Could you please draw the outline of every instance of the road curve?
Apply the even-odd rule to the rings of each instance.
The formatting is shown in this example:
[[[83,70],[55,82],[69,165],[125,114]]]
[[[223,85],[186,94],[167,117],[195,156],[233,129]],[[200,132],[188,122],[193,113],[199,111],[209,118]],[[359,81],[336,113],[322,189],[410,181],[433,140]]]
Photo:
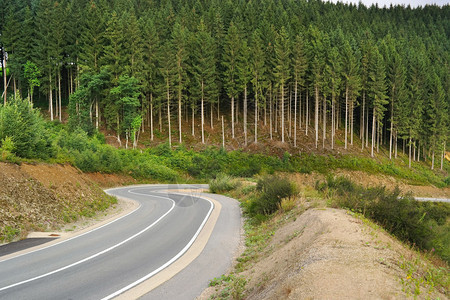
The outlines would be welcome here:
[[[443,202],[450,203],[450,199],[446,198],[438,198],[422,197],[414,197],[417,201],[428,202]]]
[[[229,199],[212,200],[192,192],[174,193],[173,189],[192,189],[205,188],[205,185],[146,185],[111,189],[106,192],[116,196],[136,200],[139,204],[138,209],[108,224],[87,233],[42,249],[4,260],[0,256],[0,299],[111,299],[131,289],[138,289],[137,285],[145,281],[179,259],[190,249],[217,206],[223,207],[223,213],[232,213],[231,224],[235,241],[239,239],[240,215],[236,201]],[[207,284],[207,279],[201,279],[202,283],[198,284],[196,278],[191,274],[190,280],[191,284],[183,288],[184,292],[191,286],[196,286],[196,290],[191,291],[189,295],[198,295]],[[219,259],[225,260],[228,268],[230,259],[228,253],[228,257],[213,257],[209,265],[213,264]],[[177,285],[177,275],[158,288],[163,290],[165,285]],[[231,244],[231,252],[235,251],[238,241]],[[193,263],[205,259],[203,252]],[[226,271],[226,269],[215,270],[217,276]],[[215,227],[211,240],[214,240],[217,232]],[[221,212],[218,224],[224,223]],[[149,291],[141,289],[139,297]],[[160,294],[159,299],[170,299]],[[181,300],[186,293],[179,293]],[[218,241],[226,246],[227,241]],[[150,299],[151,293],[143,297]],[[210,246],[209,240],[205,252]]]

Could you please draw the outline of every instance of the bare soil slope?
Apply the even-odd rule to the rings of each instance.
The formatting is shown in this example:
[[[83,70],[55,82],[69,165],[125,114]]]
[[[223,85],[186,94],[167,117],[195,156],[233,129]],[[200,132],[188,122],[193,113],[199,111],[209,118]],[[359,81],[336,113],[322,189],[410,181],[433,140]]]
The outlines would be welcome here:
[[[364,224],[361,220],[350,215],[345,210],[329,209],[312,209],[307,211],[293,222],[289,223],[276,232],[270,246],[273,252],[259,262],[244,275],[251,278],[247,286],[251,292],[246,299],[403,299],[413,295],[414,290],[411,291],[406,273],[400,266],[404,256],[413,254],[388,235],[381,230],[372,228]],[[437,291],[429,292],[422,287],[421,295],[425,298],[429,296],[446,300],[446,296]],[[402,285],[401,278],[407,283]]]
[[[58,229],[62,225],[67,222],[95,215],[95,211],[104,210],[110,206],[112,200],[104,194],[101,188],[85,175],[76,169],[68,165],[50,165],[42,164],[34,165],[26,164],[18,165],[6,163],[0,163],[0,243],[8,240],[19,233],[16,238],[25,237],[29,231],[42,231]]]
[[[258,260],[245,271],[236,275],[246,279],[244,299],[373,299],[448,299],[449,290],[441,287],[432,288],[424,282],[427,266],[417,260],[417,254],[392,237],[379,227],[359,216],[341,209],[321,208],[313,208],[296,217],[280,214],[274,222],[285,223],[275,231],[269,245],[260,252]],[[209,287],[198,299],[209,299],[217,291],[217,287]],[[447,272],[442,268],[443,276],[449,276]]]

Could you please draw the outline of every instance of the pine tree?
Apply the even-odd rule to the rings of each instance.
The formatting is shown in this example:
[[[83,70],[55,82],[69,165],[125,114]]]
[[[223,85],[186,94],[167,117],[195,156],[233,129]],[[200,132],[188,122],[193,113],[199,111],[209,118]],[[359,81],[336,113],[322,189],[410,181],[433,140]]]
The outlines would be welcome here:
[[[169,147],[172,143],[171,130],[171,100],[173,96],[176,68],[176,62],[175,55],[173,49],[174,49],[170,40],[166,40],[166,42],[160,47],[159,58],[160,72],[163,78],[163,82],[161,82],[160,93],[161,91],[161,100],[165,98],[167,110],[168,136]]]
[[[285,141],[285,105],[287,84],[290,78],[290,71],[291,61],[290,56],[291,52],[289,44],[289,38],[286,30],[283,26],[277,36],[275,47],[276,63],[274,73],[276,81],[276,86],[278,89],[280,98],[281,114],[281,140],[283,144]]]
[[[251,82],[252,83],[255,96],[255,126],[254,130],[255,138],[255,143],[259,142],[258,141],[258,123],[260,103],[260,98],[263,97],[263,90],[265,86],[266,82],[266,69],[264,53],[264,47],[260,32],[259,30],[255,30],[251,37],[250,54],[250,72],[252,77]]]
[[[239,35],[238,30],[235,24],[231,23],[227,34],[225,38],[224,50],[223,63],[225,71],[224,72],[224,87],[228,96],[230,97],[231,101],[231,112],[232,134],[232,138],[235,138],[235,99],[238,95],[240,91],[240,86],[239,61],[239,57],[241,50],[241,39]]]
[[[144,70],[143,68],[144,76],[144,80],[142,86],[148,103],[147,106],[149,108],[148,117],[148,121],[150,129],[150,137],[152,141],[154,137],[153,124],[153,109],[155,105],[154,100],[155,102],[154,95],[156,89],[157,83],[158,68],[156,67],[158,58],[158,54],[157,51],[159,47],[160,41],[159,37],[156,31],[156,28],[152,19],[148,15],[141,20],[141,31],[143,35],[143,40]]]
[[[373,101],[372,103],[373,109],[372,133],[371,156],[374,156],[375,133],[380,130],[382,123],[386,106],[388,102],[386,93],[385,70],[383,58],[376,48],[375,49],[372,62],[371,69],[369,75],[370,80],[369,84],[370,88],[370,95]]]
[[[310,80],[313,86],[314,93],[315,99],[315,143],[316,149],[318,146],[319,119],[319,102],[320,90],[323,84],[323,77],[325,64],[324,47],[323,43],[325,38],[325,34],[316,27],[310,25],[309,30],[310,45],[309,43],[311,69]]]
[[[201,127],[202,143],[205,144],[204,123],[204,110],[205,102],[214,101],[215,95],[217,94],[216,85],[216,72],[215,68],[216,64],[215,51],[215,42],[211,34],[207,29],[203,21],[201,19],[195,41],[195,49],[192,54],[193,56],[193,71],[197,88],[197,92],[200,97],[201,103]]]
[[[359,64],[359,56],[358,52],[354,49],[352,47],[349,40],[345,40],[342,51],[343,59],[343,72],[344,76],[345,96],[345,149],[347,149],[348,140],[347,136],[350,128],[351,136],[351,145],[353,140],[353,126],[350,126],[353,124],[352,119],[354,104],[359,93],[360,89]]]
[[[112,83],[117,84],[120,76],[122,75],[124,70],[123,66],[125,62],[122,56],[124,39],[123,41],[123,31],[122,24],[119,19],[119,17],[114,10],[106,23],[106,28],[104,34],[104,46],[102,55],[101,60],[101,65],[107,67],[112,76]]]
[[[332,47],[328,55],[328,63],[326,69],[330,84],[331,104],[332,105],[331,110],[332,114],[331,121],[332,122],[331,127],[331,148],[334,149],[334,140],[336,128],[336,111],[337,107],[336,102],[339,96],[341,91],[342,75],[342,67],[343,69],[341,58],[339,51],[337,47]]]
[[[292,68],[293,72],[294,86],[294,141],[294,147],[297,147],[297,102],[299,107],[299,126],[301,129],[301,110],[302,106],[301,99],[301,89],[300,92],[300,101],[297,101],[299,93],[298,90],[299,86],[302,87],[305,85],[305,77],[307,66],[307,62],[305,52],[304,41],[304,37],[297,35],[294,42],[293,51]]]
[[[188,79],[187,74],[187,68],[188,52],[187,48],[188,38],[188,32],[179,23],[175,23],[175,25],[172,34],[172,44],[174,47],[176,63],[176,68],[175,81],[175,88],[177,96],[178,102],[178,121],[179,139],[179,143],[182,143],[182,104],[185,97]]]

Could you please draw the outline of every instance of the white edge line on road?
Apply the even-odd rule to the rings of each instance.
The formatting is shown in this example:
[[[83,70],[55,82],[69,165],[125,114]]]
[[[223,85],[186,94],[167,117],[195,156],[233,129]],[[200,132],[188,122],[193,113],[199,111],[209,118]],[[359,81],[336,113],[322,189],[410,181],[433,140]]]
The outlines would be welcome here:
[[[101,300],[107,300],[111,299],[140,284],[166,268],[178,259],[187,252],[187,251],[192,245],[195,241],[209,218],[214,208],[213,202],[208,199],[201,197],[196,197],[208,201],[211,205],[210,209],[208,213],[202,223],[193,237],[185,247],[175,256],[157,269],[143,277],[119,290],[114,293],[107,296]],[[188,195],[189,194],[175,193],[170,194]]]
[[[140,235],[155,225],[159,222],[172,211],[175,207],[175,201],[169,198],[152,195],[150,196],[154,197],[172,200],[172,207],[167,212],[154,222],[150,225],[132,236],[121,242],[102,251],[88,257],[84,259],[71,264],[53,271],[46,273],[42,275],[38,276],[4,287],[0,288],[0,292],[1,291],[14,287],[39,279],[46,277],[59,272],[70,268],[85,262],[94,258],[110,251],[118,247]],[[139,193],[129,191],[130,193],[139,194]],[[140,194],[143,195],[148,195],[146,194]]]
[[[25,253],[16,256],[3,260],[0,259],[0,263],[10,260],[14,259],[27,255],[47,249],[67,242],[78,238],[88,234],[105,227],[110,225],[134,213],[140,209],[142,205],[139,202],[139,206],[137,208],[123,216],[122,216],[103,225],[95,228],[83,233],[67,239],[57,243],[41,248]],[[108,195],[113,196],[115,196],[108,193],[107,192]]]

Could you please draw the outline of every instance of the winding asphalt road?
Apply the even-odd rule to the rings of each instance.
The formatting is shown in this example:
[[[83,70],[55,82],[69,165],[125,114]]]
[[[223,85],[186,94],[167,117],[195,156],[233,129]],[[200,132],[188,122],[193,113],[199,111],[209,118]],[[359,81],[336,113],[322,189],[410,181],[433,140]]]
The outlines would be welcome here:
[[[200,294],[212,277],[218,276],[226,271],[239,244],[240,225],[240,210],[236,201],[222,196],[211,195],[215,200],[207,199],[205,194],[171,191],[175,189],[195,189],[208,187],[204,185],[151,185],[119,188],[108,190],[109,194],[134,200],[140,204],[138,209],[108,224],[87,233],[42,249],[4,260],[0,256],[0,299],[111,299],[131,289],[135,289],[182,257],[196,242],[197,238],[214,211],[220,207],[220,214],[215,223],[215,227],[210,238],[201,254],[189,266],[161,285],[151,291],[141,290],[139,295],[146,299],[191,299]],[[222,251],[215,251],[218,247]]]

